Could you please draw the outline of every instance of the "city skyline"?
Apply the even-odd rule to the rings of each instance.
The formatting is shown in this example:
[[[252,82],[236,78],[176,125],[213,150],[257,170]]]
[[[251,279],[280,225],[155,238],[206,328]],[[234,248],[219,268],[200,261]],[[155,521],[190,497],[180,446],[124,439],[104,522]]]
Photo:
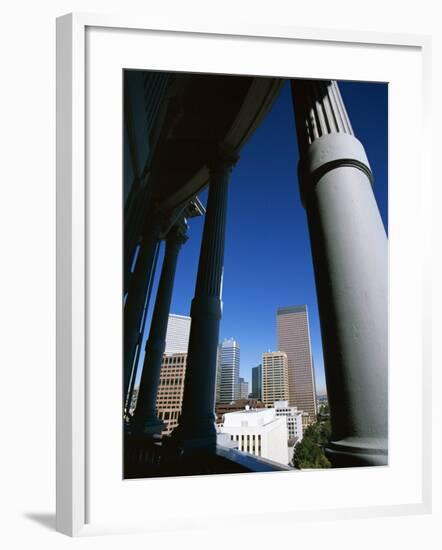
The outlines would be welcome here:
[[[169,318],[166,336],[166,342],[165,355],[178,354],[186,354],[190,329],[190,325],[191,317],[174,313],[170,313]],[[248,379],[245,375],[240,363],[239,368],[238,384],[240,389],[243,382],[248,386],[248,394],[252,395],[253,389],[252,385],[253,375],[253,369],[262,368],[262,364],[252,367],[246,371],[250,374]],[[235,341],[239,348],[241,344],[233,335],[229,338],[226,338],[218,344],[221,348],[223,342],[229,341]],[[275,353],[283,351],[279,349],[271,350],[270,349],[266,352],[263,350],[261,354],[261,360],[264,353]],[[141,373],[138,373],[135,387],[138,387],[140,377]],[[317,392],[317,395],[322,395],[327,392]],[[241,394],[238,398],[245,397]],[[220,383],[217,380],[217,385]]]
[[[227,222],[223,290],[223,315],[220,327],[219,341],[232,336],[241,342],[241,376],[251,383],[251,369],[261,362],[262,351],[277,351],[277,333],[274,320],[277,309],[286,304],[306,304],[309,311],[312,352],[316,376],[317,395],[325,394],[325,382],[320,325],[306,217],[299,196],[297,170],[299,155],[289,86],[286,84],[265,119],[241,152],[241,158],[234,170],[229,191],[229,205]],[[384,225],[388,231],[387,184],[387,132],[388,85],[383,83],[339,82],[341,92],[356,135],[364,143],[374,176],[374,192]],[[194,290],[204,217],[190,219],[189,226],[190,239],[183,245],[177,269],[171,312],[180,315],[189,315]],[[206,205],[207,189],[198,195],[202,203]],[[153,296],[158,283],[159,272],[155,278]],[[161,248],[158,261],[160,266],[164,252]],[[284,258],[284,269],[280,263],[280,258]],[[150,310],[146,326],[150,324]]]

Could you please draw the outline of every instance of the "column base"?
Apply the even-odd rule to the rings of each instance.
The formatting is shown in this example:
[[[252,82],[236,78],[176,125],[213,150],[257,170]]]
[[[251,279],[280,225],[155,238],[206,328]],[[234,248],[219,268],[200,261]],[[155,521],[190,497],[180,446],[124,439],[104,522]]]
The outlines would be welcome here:
[[[211,453],[215,453],[216,449],[216,435],[214,438],[210,437],[191,438],[183,440],[177,439],[172,438],[169,444],[172,446],[175,446],[180,449],[182,455],[186,455],[185,456]]]
[[[179,426],[173,431],[167,444],[176,448],[180,449],[180,452],[185,455],[190,455],[204,453],[214,453],[216,450],[216,432],[215,428],[206,430],[206,432],[202,430],[197,430],[187,431]]]
[[[167,426],[164,422],[158,419],[151,419],[153,420],[146,421],[141,424],[133,424],[130,431],[133,435],[138,436],[154,436],[157,435],[158,437]]]
[[[388,466],[388,444],[387,439],[379,438],[357,438],[351,437],[343,440],[330,442],[325,449],[325,454],[332,464],[332,466],[337,468],[344,467],[382,466]]]

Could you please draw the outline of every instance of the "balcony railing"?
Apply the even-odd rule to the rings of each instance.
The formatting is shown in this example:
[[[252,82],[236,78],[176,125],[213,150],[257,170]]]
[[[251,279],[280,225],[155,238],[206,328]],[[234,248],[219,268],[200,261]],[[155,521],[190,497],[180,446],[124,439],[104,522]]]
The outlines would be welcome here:
[[[156,440],[131,436],[126,436],[125,447],[124,474],[125,479],[160,477],[171,477],[191,475],[204,475],[234,473],[267,472],[293,470],[290,467],[231,448],[217,445],[215,452],[200,453],[192,456],[185,455],[170,443],[170,438],[165,436]]]

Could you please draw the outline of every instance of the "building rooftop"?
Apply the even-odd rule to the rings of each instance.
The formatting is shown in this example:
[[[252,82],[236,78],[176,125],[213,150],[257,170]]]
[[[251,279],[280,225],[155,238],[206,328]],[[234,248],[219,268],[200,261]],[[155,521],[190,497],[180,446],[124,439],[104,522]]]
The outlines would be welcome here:
[[[189,316],[177,314],[171,313],[170,312],[169,317],[171,317],[178,318],[187,320],[191,320],[191,317]]]
[[[275,410],[270,408],[265,407],[261,407],[259,408],[246,408],[241,410],[229,412],[231,413],[225,413],[227,414],[260,414],[264,413],[267,411]]]
[[[293,306],[279,307],[277,310],[277,315],[293,313],[307,312],[307,306],[305,305],[296,305],[298,306]]]
[[[245,409],[237,411],[225,413],[224,416],[224,427],[235,427],[241,426],[243,421],[246,421],[248,427],[257,426],[263,426],[271,423],[277,420],[276,412],[274,408],[260,408],[258,409]]]

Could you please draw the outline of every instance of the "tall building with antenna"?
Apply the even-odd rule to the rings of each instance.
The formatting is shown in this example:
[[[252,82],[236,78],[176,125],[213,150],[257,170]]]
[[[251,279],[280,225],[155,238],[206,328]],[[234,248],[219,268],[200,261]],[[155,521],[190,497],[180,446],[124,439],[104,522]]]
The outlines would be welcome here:
[[[296,305],[298,306],[280,307],[277,311],[277,326],[278,350],[283,351],[287,354],[288,366],[289,405],[308,413],[311,421],[316,420],[317,410],[316,385],[311,348],[307,305]]]

